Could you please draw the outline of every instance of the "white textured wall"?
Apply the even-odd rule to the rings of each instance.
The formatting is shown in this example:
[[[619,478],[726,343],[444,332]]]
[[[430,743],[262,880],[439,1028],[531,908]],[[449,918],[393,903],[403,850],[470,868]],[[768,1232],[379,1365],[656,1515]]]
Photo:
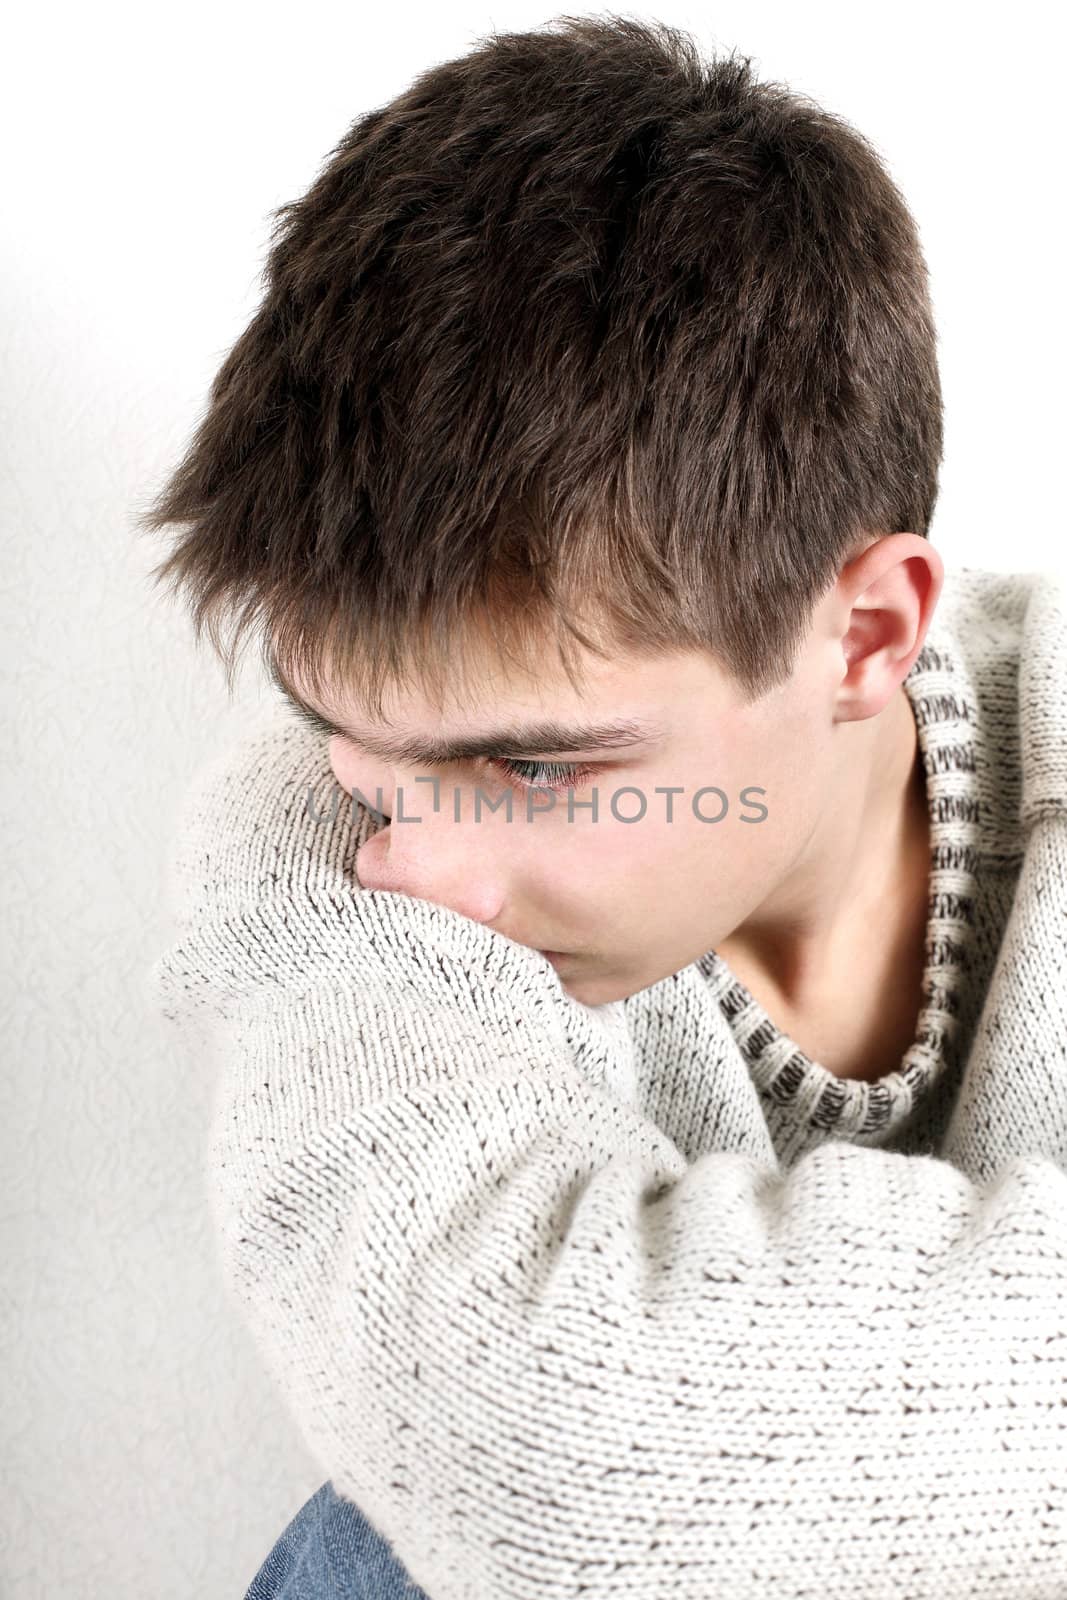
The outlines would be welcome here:
[[[200,1168],[212,1086],[182,1059],[145,999],[144,973],[169,936],[159,897],[174,804],[192,769],[232,737],[263,693],[249,668],[231,705],[218,667],[144,580],[157,551],[132,532],[132,520],[191,432],[217,365],[255,306],[271,208],[301,192],[357,113],[399,91],[421,67],[468,48],[487,29],[536,25],[554,13],[512,3],[479,9],[195,3],[173,9],[108,5],[23,8],[5,27],[2,384],[3,663],[6,683],[2,801],[6,917],[2,928],[4,1104],[0,1312],[0,1594],[7,1600],[238,1600],[276,1536],[322,1479],[269,1385],[218,1278]],[[1056,236],[1062,207],[1059,119],[1053,116],[1060,60],[1035,5],[1015,5],[1002,33],[944,5],[898,3],[887,11],[723,0],[709,24],[700,10],[655,13],[694,30],[707,46],[741,46],[768,76],[784,79],[857,122],[887,156],[919,219],[933,276],[947,410],[947,455],[934,537],[949,563],[1028,569],[1059,559],[1063,341]]]

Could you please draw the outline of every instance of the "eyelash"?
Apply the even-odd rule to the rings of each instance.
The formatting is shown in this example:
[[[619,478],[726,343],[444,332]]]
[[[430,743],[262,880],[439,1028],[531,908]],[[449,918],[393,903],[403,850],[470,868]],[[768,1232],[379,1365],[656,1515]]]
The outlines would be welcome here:
[[[539,788],[560,792],[577,787],[593,773],[593,768],[573,763],[550,763],[531,761],[514,761],[507,758],[495,758],[489,762],[512,788],[524,791]],[[526,777],[516,771],[519,767],[533,768],[540,772],[553,775],[547,779]]]

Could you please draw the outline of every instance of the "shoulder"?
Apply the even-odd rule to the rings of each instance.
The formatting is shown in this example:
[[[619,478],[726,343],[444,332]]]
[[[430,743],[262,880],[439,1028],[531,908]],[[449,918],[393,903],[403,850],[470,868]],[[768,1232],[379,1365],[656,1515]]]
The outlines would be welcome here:
[[[965,703],[977,743],[984,849],[987,858],[1017,856],[1025,847],[1025,837],[1036,818],[1051,813],[1067,818],[1067,591],[1064,574],[1053,569],[1003,573],[977,568],[947,568],[939,603],[923,649],[924,666],[940,669],[942,653],[950,652],[955,685]]]
[[[946,569],[935,618],[941,625],[950,627],[970,656],[1006,646],[1017,651],[1026,616],[1041,575],[1037,573],[997,572],[979,568],[960,566]]]

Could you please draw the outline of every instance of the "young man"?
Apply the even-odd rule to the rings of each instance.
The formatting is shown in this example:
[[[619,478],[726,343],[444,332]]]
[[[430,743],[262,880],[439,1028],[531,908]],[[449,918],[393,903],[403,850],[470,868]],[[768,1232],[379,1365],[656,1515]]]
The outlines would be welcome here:
[[[1052,575],[946,571],[928,540],[941,448],[941,406],[924,262],[905,203],[856,131],[733,60],[708,63],[673,29],[591,17],[493,39],[358,121],[305,197],[284,208],[263,306],[220,370],[197,438],[144,524],[184,530],[159,575],[173,579],[232,671],[240,641],[262,623],[266,666],[289,699],[189,790],[173,871],[177,941],[154,968],[165,1011],[207,1040],[222,1074],[213,1152],[223,1256],[265,1355],[329,1479],[270,1554],[249,1595],[424,1592],[433,1600],[779,1595],[1043,1598],[1067,1590],[1067,891],[1067,602]]]

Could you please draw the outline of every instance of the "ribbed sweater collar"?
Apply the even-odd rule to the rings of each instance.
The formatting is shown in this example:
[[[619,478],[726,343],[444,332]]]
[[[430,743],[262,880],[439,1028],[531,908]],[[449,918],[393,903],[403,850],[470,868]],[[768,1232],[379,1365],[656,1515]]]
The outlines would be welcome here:
[[[922,649],[903,683],[915,716],[931,825],[928,916],[922,1002],[914,1041],[896,1070],[872,1082],[843,1079],[812,1059],[780,1029],[718,954],[711,950],[698,962],[726,1019],[763,1102],[771,1126],[785,1122],[794,1130],[882,1145],[936,1088],[944,1075],[959,1068],[959,1018],[971,1012],[969,951],[975,935],[977,878],[983,854],[983,795],[990,794],[1018,769],[1015,671],[1011,649],[966,651],[951,614],[935,614]],[[1001,859],[1016,855],[999,825],[996,831]]]

